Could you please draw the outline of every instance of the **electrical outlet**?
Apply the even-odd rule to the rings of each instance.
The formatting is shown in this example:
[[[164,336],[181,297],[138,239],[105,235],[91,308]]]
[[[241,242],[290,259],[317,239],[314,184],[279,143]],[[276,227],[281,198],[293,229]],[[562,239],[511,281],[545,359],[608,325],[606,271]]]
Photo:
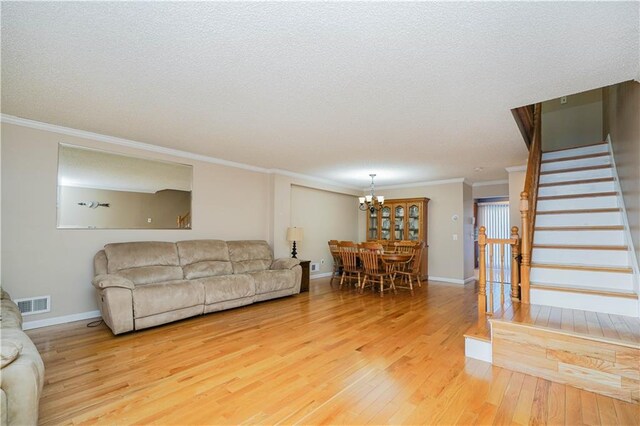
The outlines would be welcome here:
[[[152,223],[152,218],[148,218],[147,221],[147,223]]]
[[[453,241],[457,241],[458,239],[458,234],[452,234],[452,237]]]
[[[564,96],[560,98],[560,103],[562,104],[566,104],[567,102],[567,96]]]
[[[325,260],[323,259],[322,260],[321,258],[320,263],[322,266],[325,262]]]

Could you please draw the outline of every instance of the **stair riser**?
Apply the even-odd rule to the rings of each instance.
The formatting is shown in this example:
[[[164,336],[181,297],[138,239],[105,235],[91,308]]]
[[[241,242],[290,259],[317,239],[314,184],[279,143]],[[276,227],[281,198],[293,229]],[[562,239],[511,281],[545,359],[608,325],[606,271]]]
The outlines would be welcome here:
[[[611,164],[610,156],[603,156],[601,157],[595,157],[589,158],[560,161],[548,163],[543,163],[541,166],[541,171],[563,170],[581,167],[586,167],[597,166],[607,164]]]
[[[592,231],[538,231],[534,231],[534,244],[548,244],[577,245],[609,245],[613,246],[618,245],[625,245],[625,241],[624,232],[620,230]]]
[[[539,188],[538,196],[551,196],[562,195],[585,194],[605,192],[611,192],[615,191],[614,182],[599,182],[595,183],[581,184],[544,187]]]
[[[555,173],[540,175],[539,183],[547,183],[562,182],[589,179],[604,178],[613,177],[612,168],[606,168],[604,169],[587,170],[581,171],[559,173]]]
[[[600,145],[595,145],[554,152],[546,152],[542,154],[542,159],[545,160],[552,159],[565,158],[598,153],[608,152],[608,144],[598,144]]]
[[[612,290],[616,290],[633,291],[633,274],[629,273],[602,272],[578,270],[550,269],[532,267],[530,275],[530,281],[539,284],[552,284],[570,287],[587,288],[606,288]]]
[[[615,196],[600,196],[596,197],[574,198],[566,199],[538,200],[537,211],[569,210],[589,209],[608,208],[615,208],[619,207],[617,197]]]
[[[630,267],[630,262],[628,252],[620,250],[588,250],[566,249],[550,249],[534,248],[532,255],[532,263],[547,263],[568,264],[589,265],[619,267]]]
[[[609,212],[605,213],[591,213],[569,214],[552,214],[536,215],[536,226],[540,227],[555,226],[599,226],[622,225],[622,217],[620,212]]]
[[[635,317],[639,317],[638,306],[638,301],[634,299],[611,297],[596,295],[574,293],[549,290],[531,289],[530,294],[530,304],[544,305],[565,308],[576,309],[620,315],[625,315]]]

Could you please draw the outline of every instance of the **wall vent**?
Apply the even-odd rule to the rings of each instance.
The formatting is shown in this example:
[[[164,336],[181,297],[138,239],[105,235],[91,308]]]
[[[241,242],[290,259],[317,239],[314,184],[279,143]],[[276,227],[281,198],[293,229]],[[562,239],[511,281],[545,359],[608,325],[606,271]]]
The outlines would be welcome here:
[[[14,300],[23,316],[43,313],[50,312],[50,306],[51,296],[39,296],[39,297],[16,299]]]
[[[312,263],[310,264],[311,268],[311,272],[315,272],[320,270],[320,264],[318,263]]]

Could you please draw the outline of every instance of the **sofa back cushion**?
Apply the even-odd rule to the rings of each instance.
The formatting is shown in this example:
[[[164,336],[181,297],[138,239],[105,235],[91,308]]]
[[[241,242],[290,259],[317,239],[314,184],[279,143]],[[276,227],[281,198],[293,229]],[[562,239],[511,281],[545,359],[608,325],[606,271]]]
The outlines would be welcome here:
[[[234,274],[247,273],[268,270],[273,260],[273,257],[271,249],[267,242],[262,240],[246,240],[242,241],[228,241],[227,245],[229,249],[229,255],[233,268]]]
[[[228,248],[226,242],[221,240],[192,240],[188,241],[181,241],[176,243],[178,251],[180,265],[181,265],[184,272],[184,278],[189,279],[193,279],[223,275],[229,275],[233,274],[233,269],[230,261]]]
[[[129,243],[114,243],[105,245],[105,253],[108,261],[107,268],[109,274],[117,273],[131,280],[136,284],[146,284],[183,279],[183,272],[180,266],[176,244],[169,242],[131,242]]]

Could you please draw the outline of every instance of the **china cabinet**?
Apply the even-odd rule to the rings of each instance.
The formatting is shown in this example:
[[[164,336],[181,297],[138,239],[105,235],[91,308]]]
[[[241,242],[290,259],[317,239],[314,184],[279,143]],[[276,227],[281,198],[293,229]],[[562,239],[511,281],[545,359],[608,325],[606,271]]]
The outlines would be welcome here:
[[[366,233],[368,241],[379,240],[386,240],[391,242],[403,240],[424,241],[427,245],[428,237],[428,198],[412,198],[408,199],[387,199],[381,209],[367,212],[367,225]],[[423,279],[427,280],[428,274],[428,244],[424,249],[421,272]]]

